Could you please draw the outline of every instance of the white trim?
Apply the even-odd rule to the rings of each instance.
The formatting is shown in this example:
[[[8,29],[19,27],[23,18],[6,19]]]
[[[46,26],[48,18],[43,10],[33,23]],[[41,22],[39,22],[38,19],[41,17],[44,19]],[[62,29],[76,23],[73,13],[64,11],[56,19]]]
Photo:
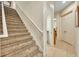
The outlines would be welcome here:
[[[44,2],[43,5],[43,38],[44,46],[43,44],[44,49],[43,52],[43,56],[46,57],[46,50],[47,46],[46,48],[47,43],[46,45],[47,37],[46,27],[47,21],[46,23],[47,19],[47,2]]]
[[[7,28],[5,16],[4,8],[3,1],[2,4],[2,21],[3,33],[4,34],[0,35],[0,38],[4,37],[8,37],[8,33]]]

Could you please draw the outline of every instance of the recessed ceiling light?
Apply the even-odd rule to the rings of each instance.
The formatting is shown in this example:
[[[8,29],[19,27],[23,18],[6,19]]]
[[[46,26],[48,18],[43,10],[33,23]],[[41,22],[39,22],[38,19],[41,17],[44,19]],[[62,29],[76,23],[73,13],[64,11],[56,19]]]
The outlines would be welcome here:
[[[62,1],[63,4],[67,2],[66,1]]]

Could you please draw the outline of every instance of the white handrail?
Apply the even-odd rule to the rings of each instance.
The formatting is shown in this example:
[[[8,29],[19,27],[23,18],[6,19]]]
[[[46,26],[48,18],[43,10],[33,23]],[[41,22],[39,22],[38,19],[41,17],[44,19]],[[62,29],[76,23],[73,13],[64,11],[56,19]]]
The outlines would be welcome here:
[[[42,33],[44,32],[33,22],[31,18],[27,16],[27,17],[37,29]]]
[[[2,21],[3,33],[4,34],[0,35],[0,38],[4,37],[8,37],[7,25],[6,22],[5,15],[3,2],[1,2],[2,4]]]
[[[43,31],[34,23],[30,17],[26,16],[24,12],[18,7],[22,12],[24,15],[24,16],[28,18],[31,22],[39,31],[39,32],[43,33]]]

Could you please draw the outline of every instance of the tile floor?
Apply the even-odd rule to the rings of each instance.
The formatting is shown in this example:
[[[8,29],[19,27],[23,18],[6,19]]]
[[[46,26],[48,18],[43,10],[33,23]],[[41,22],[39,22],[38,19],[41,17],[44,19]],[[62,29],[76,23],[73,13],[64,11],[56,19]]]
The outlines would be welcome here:
[[[49,57],[75,57],[76,55],[74,47],[73,47],[70,45],[62,41],[61,40],[59,44],[56,44],[58,45],[54,48],[49,46],[47,46],[48,48],[46,52],[46,56]],[[60,44],[61,43],[63,44]]]

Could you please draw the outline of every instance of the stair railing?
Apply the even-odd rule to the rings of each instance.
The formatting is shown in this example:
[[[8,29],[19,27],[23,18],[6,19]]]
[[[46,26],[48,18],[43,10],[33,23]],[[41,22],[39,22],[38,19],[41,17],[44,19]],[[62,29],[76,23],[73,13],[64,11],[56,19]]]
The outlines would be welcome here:
[[[2,25],[3,33],[4,34],[0,35],[0,38],[4,37],[8,37],[8,34],[6,21],[4,8],[4,2],[1,2],[2,12]]]
[[[28,28],[29,31],[33,37],[33,38],[36,42],[36,43],[39,47],[42,52],[43,50],[43,30],[40,29],[32,20],[29,16],[25,14],[23,10],[17,5],[19,4],[16,4],[16,8],[18,8],[16,10],[19,15],[20,16],[23,23],[25,24],[26,28]]]

